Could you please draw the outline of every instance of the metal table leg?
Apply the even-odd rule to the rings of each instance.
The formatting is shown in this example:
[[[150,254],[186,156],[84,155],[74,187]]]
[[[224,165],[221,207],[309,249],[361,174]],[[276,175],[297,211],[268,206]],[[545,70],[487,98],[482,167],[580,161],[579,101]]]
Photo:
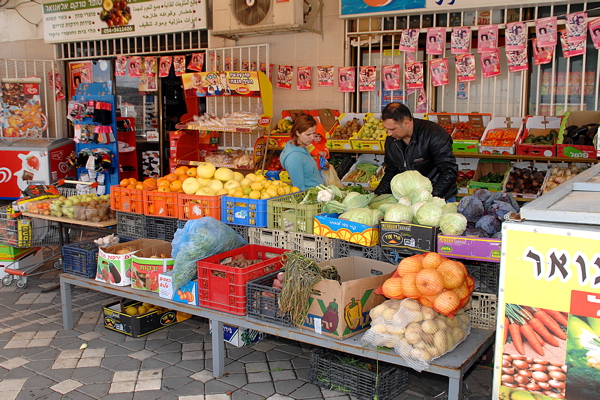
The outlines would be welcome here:
[[[60,287],[62,306],[63,322],[63,326],[65,330],[69,330],[73,328],[72,300],[72,285],[65,282],[61,279],[60,283]]]
[[[225,346],[224,339],[223,322],[215,320],[211,320],[212,328],[212,348],[213,370],[213,376],[217,378],[221,377],[224,373],[225,359]]]
[[[462,377],[456,378],[451,378],[449,377],[448,400],[462,400],[462,385],[463,381]]]

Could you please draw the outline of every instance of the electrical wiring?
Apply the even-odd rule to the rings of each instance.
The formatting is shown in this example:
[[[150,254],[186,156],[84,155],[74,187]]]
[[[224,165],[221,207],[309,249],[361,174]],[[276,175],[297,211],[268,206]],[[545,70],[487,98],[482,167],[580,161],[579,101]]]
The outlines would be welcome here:
[[[7,10],[13,10],[24,20],[28,23],[32,25],[37,26],[43,21],[43,18],[41,19],[36,23],[29,20],[18,10],[18,7],[23,4],[29,3],[33,3],[41,5],[41,4],[43,4],[36,0],[29,0],[18,3],[14,6],[5,8]],[[0,5],[0,8],[4,7],[7,3],[8,4],[9,0],[5,0],[3,4]]]

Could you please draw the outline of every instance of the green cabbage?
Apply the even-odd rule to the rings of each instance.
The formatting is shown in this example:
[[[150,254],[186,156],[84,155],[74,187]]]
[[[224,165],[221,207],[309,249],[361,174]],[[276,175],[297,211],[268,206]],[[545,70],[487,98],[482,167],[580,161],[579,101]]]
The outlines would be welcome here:
[[[380,219],[383,217],[383,213],[376,209],[373,210],[369,208],[355,208],[342,214],[337,218],[341,219],[346,220],[370,226],[374,226],[378,224]]]
[[[438,197],[432,197],[432,199],[431,201],[437,206],[441,208],[446,204],[446,203],[445,199]]]
[[[405,196],[398,199],[398,203],[403,204],[407,206],[411,206],[413,202],[412,201],[410,197],[406,196]]]
[[[443,214],[442,209],[431,202],[426,202],[420,207],[418,209],[415,216],[417,223],[423,225],[432,226],[434,227],[439,226],[439,222]]]
[[[452,213],[447,213],[443,215],[440,219],[439,224],[442,234],[446,235],[459,236],[463,234],[466,228],[467,224],[467,220],[465,216],[459,213],[456,212]]]
[[[419,202],[411,205],[412,213],[414,218],[416,223],[416,216],[418,209],[426,202]]]
[[[375,193],[364,194],[360,194],[356,192],[349,192],[343,200],[342,203],[346,208],[346,210],[350,210],[356,208],[363,208],[368,207],[369,204],[375,196]]]
[[[453,202],[451,203],[447,203],[445,204],[441,207],[444,214],[451,213],[457,213],[458,203],[459,202]]]
[[[398,203],[398,202],[395,197],[391,194],[383,194],[374,198],[369,205],[369,208],[374,209],[378,209],[380,205],[385,204],[393,204]]]
[[[413,215],[411,207],[401,204],[393,204],[388,207],[385,213],[384,218],[385,221],[400,222],[405,222],[409,223],[412,222]]]
[[[341,203],[339,201],[333,200],[324,204],[323,208],[323,212],[330,214],[333,213],[338,213],[336,214],[342,213],[346,211],[346,207]]]
[[[392,204],[390,203],[383,203],[385,204],[381,204],[377,209],[381,211],[383,213],[385,213],[389,207],[399,203]]]
[[[420,189],[414,192],[413,192],[411,196],[410,196],[412,203],[423,202],[427,202],[432,201],[433,198],[431,192],[425,189]]]
[[[422,175],[417,171],[413,170],[409,170],[396,175],[392,179],[390,184],[393,195],[398,199],[402,197],[407,196],[412,198],[413,194],[418,192],[424,189],[431,193],[433,188],[430,180]]]

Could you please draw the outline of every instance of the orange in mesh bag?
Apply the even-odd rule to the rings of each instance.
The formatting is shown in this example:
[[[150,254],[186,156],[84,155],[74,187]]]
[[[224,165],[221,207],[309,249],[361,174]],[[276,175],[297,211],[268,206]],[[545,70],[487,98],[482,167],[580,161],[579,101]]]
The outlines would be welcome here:
[[[475,286],[473,278],[469,275],[464,265],[460,262],[449,259],[435,252],[429,252],[408,257],[401,260],[396,270],[390,278],[384,282],[382,286],[376,289],[375,293],[382,294],[388,298],[401,300],[407,298],[418,300],[421,305],[432,308],[444,315],[453,317],[456,312],[468,303]]]
[[[427,369],[431,361],[452,350],[467,337],[470,332],[470,320],[463,307],[457,311],[455,317],[451,318],[437,312],[431,308],[424,306],[415,300],[409,299],[400,300],[390,299],[370,310],[371,328],[363,335],[362,344],[376,347],[383,346],[391,348],[406,360],[409,366],[419,371]]]

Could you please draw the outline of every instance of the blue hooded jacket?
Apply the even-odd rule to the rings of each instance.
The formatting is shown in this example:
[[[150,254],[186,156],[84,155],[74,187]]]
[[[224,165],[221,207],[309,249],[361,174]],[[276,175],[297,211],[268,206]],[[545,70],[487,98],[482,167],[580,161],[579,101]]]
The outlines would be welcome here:
[[[291,140],[286,145],[280,156],[280,161],[283,167],[288,171],[293,185],[297,187],[302,191],[306,190],[310,188],[324,183],[318,169],[315,161],[310,155],[307,149],[301,146],[295,146]]]

